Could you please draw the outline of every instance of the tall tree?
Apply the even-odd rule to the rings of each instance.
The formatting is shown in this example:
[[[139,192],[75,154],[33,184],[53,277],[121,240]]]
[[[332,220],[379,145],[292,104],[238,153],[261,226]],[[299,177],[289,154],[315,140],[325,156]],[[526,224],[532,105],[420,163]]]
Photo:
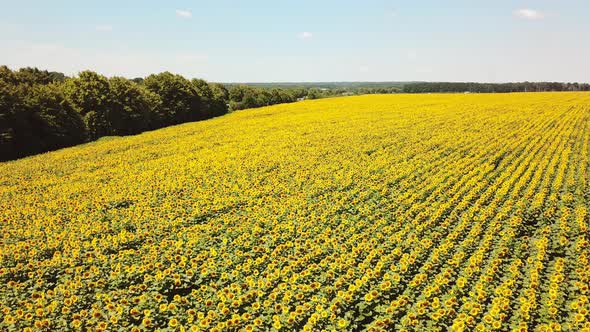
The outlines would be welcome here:
[[[161,105],[160,97],[146,88],[130,80],[120,77],[114,77],[109,79],[110,91],[110,103],[112,134],[119,135],[123,135],[136,134],[151,128],[154,122],[157,122],[158,109]]]
[[[213,98],[211,107],[213,112],[214,116],[217,116],[225,114],[228,112],[229,100],[229,93],[223,84],[215,83],[210,83],[211,91],[212,89]]]
[[[15,76],[20,84],[26,84],[31,85],[40,84],[45,85],[57,82],[62,82],[65,80],[65,76],[63,73],[55,72],[50,72],[46,70],[41,70],[37,68],[27,67],[25,68],[21,68],[15,72]]]
[[[56,84],[49,84],[47,85],[36,85],[30,88],[26,98],[24,102],[30,111],[31,115],[30,123],[33,137],[39,141],[38,145],[41,151],[49,151],[64,147],[71,146],[84,142],[85,138],[85,127],[81,117],[67,101],[61,90],[60,86]]]
[[[165,72],[158,74],[153,74],[147,77],[144,81],[144,85],[151,91],[157,94],[160,98],[162,102],[162,106],[158,109],[159,117],[161,122],[158,127],[181,123],[189,121],[194,121],[201,118],[200,105],[201,107],[201,101],[193,86],[190,81],[179,75],[176,75],[169,72]]]
[[[87,131],[88,138],[92,140],[104,136],[113,134],[112,124],[116,119],[116,115],[111,112],[112,103],[111,102],[111,94],[109,82],[107,78],[92,71],[82,71],[78,77],[66,80],[64,87],[64,93],[74,107],[81,115],[84,121]]]
[[[9,73],[4,69],[8,69],[4,66],[0,68],[0,160],[7,160],[15,158],[19,156],[19,151],[17,143],[17,133],[22,122],[16,117],[20,108],[22,110],[22,101],[20,96],[14,85],[7,83],[10,79]],[[22,151],[23,156],[26,152]]]

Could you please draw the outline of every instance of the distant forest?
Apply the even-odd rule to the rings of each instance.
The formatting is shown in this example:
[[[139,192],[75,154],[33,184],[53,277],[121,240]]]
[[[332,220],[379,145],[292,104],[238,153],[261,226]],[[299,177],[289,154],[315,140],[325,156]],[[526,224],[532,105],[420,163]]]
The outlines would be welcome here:
[[[384,93],[463,93],[467,92],[476,93],[499,93],[522,92],[540,92],[563,91],[590,91],[590,84],[586,83],[537,82],[495,83],[459,82],[316,82],[310,83],[306,82],[296,83],[297,82],[289,83],[243,83],[243,84],[256,87],[269,88],[277,87],[282,88],[294,88],[317,89],[324,91],[330,91],[332,95],[338,95],[337,90],[341,94]],[[231,83],[224,86],[232,86],[237,84]]]
[[[180,75],[165,72],[141,78],[106,77],[92,71],[82,71],[75,77],[68,77],[62,73],[27,67],[15,70],[0,65],[0,162],[92,141],[104,136],[117,136],[130,135],[171,125],[207,119],[238,110],[292,102],[299,100],[362,94],[474,92],[590,91],[590,84],[568,83],[508,83],[502,84],[468,83],[388,82],[334,82],[312,83],[212,83],[199,79],[187,79]]]
[[[474,93],[499,93],[522,92],[540,92],[563,91],[590,91],[590,84],[584,83],[538,82],[504,83],[470,83],[438,82],[417,82],[405,84],[401,90],[405,93],[463,93],[467,92]]]

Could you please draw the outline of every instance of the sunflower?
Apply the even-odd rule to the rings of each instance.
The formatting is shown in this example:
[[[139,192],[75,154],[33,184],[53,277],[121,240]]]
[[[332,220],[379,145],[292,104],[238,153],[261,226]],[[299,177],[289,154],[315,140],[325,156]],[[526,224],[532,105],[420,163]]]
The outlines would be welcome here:
[[[168,323],[168,326],[173,327],[171,328],[177,327],[179,323],[177,318],[171,318]]]
[[[348,324],[348,321],[342,318],[338,320],[337,325],[337,326],[341,328],[345,328]]]

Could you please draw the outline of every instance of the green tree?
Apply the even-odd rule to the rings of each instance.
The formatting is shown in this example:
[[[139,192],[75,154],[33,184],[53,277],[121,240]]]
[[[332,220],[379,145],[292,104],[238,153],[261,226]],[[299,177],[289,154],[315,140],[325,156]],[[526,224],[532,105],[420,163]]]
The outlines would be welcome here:
[[[258,89],[245,85],[235,85],[230,88],[229,92],[230,108],[233,110],[237,110],[257,107],[261,104],[258,95],[260,93]]]
[[[210,85],[213,95],[212,105],[211,106],[214,116],[217,116],[225,114],[228,112],[229,97],[229,93],[223,84],[215,83],[210,83]]]
[[[85,129],[81,117],[65,99],[59,86],[55,84],[43,85],[38,84],[33,86],[23,85],[11,85],[0,81],[0,160],[7,160],[82,143],[85,138]]]
[[[192,79],[191,82],[196,93],[199,97],[200,101],[200,105],[199,109],[200,113],[200,119],[204,119],[213,117],[212,105],[214,98],[213,92],[209,84],[205,80],[199,79]]]
[[[161,127],[169,125],[198,120],[202,116],[200,111],[201,101],[191,82],[179,75],[176,75],[169,72],[162,72],[164,73],[149,75],[144,81],[144,85],[152,92],[156,94],[160,97],[162,104],[158,111],[160,122],[157,127]]]
[[[21,68],[14,73],[19,84],[26,84],[30,85],[41,84],[45,85],[57,82],[62,82],[65,80],[65,76],[63,73],[55,72],[50,72],[46,70],[40,70],[37,68],[25,67],[27,68]]]
[[[18,148],[16,138],[17,114],[17,110],[22,108],[22,103],[14,85],[8,84],[6,78],[9,77],[9,73],[4,69],[8,68],[4,67],[0,67],[0,160],[9,160],[17,157]]]
[[[0,82],[4,82],[5,84],[16,85],[18,84],[18,80],[17,77],[13,71],[6,66],[1,64],[0,69]]]
[[[86,127],[88,137],[91,141],[100,137],[112,134],[112,122],[116,121],[117,116],[111,112],[112,103],[111,102],[111,95],[109,82],[107,78],[92,71],[82,71],[78,77],[66,80],[64,87],[64,93],[74,108],[82,117]]]
[[[30,125],[32,132],[30,136],[38,140],[38,146],[41,151],[48,151],[57,149],[82,143],[85,139],[85,127],[81,117],[67,101],[63,94],[60,86],[56,84],[50,84],[48,85],[36,85],[27,90],[29,91],[24,102],[31,115],[30,121]]]
[[[157,122],[158,109],[162,106],[159,96],[151,92],[144,87],[130,80],[120,77],[114,77],[109,79],[110,91],[110,117],[111,133],[117,135],[123,135],[136,134],[151,128],[153,122]]]

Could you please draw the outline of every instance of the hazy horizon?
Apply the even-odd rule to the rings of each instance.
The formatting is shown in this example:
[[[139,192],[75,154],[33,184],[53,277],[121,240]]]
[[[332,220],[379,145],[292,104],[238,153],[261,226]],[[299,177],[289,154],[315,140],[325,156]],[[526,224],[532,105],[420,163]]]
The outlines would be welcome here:
[[[70,76],[88,68],[108,76],[141,77],[164,70],[216,82],[233,83],[404,82],[478,82],[491,83],[514,82],[590,82],[590,44],[583,41],[583,33],[590,31],[590,22],[586,18],[590,8],[590,3],[576,0],[502,1],[475,4],[466,0],[448,1],[443,5],[433,0],[404,3],[396,1],[368,1],[362,4],[350,1],[326,1],[319,3],[306,0],[295,3],[276,3],[268,0],[237,3],[225,0],[213,2],[193,1],[127,1],[123,3],[109,0],[99,3],[82,3],[71,1],[5,3],[0,14],[0,36],[2,43],[0,62],[14,69],[27,66],[63,72]]]

